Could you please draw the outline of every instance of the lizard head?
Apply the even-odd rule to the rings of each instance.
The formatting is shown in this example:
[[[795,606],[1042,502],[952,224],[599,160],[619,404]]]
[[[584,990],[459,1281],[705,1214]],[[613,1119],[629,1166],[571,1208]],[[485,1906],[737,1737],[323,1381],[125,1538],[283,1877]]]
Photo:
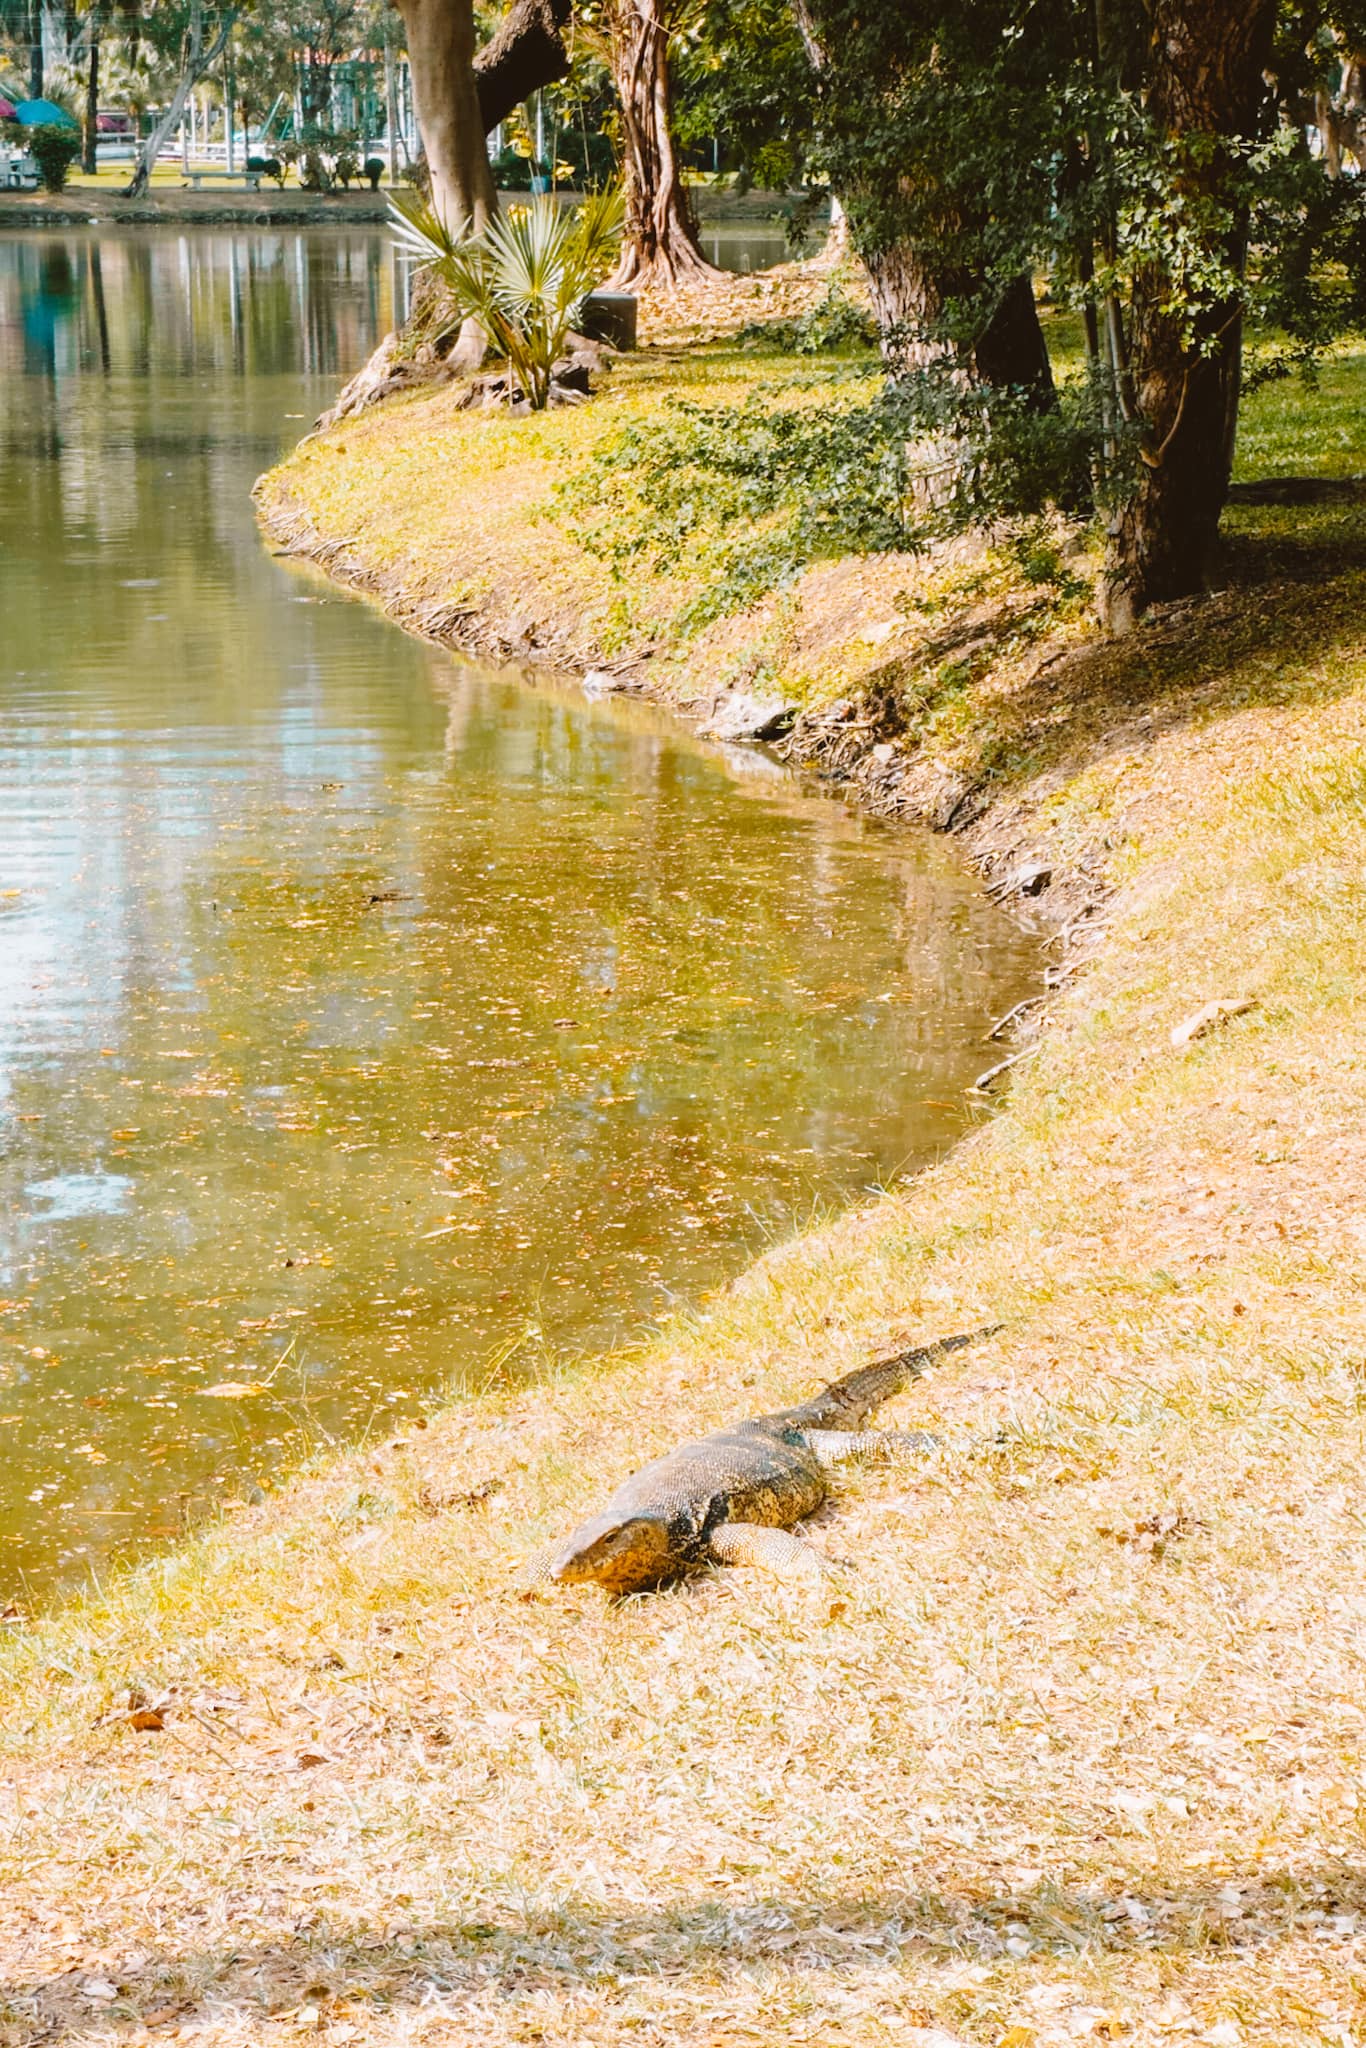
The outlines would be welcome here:
[[[649,1588],[678,1573],[677,1556],[666,1520],[656,1515],[624,1513],[603,1513],[582,1524],[560,1546],[549,1561],[545,1576],[563,1585],[593,1581],[615,1594],[625,1594]]]

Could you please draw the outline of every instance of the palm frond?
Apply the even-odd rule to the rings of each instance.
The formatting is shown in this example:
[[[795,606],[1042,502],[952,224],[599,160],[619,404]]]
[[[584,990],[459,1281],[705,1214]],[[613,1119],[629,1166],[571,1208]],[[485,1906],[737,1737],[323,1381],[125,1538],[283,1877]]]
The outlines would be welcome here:
[[[543,408],[549,397],[552,367],[588,293],[613,262],[625,212],[620,191],[592,194],[573,212],[561,210],[552,199],[543,196],[498,216],[477,237],[451,233],[428,203],[415,194],[394,194],[390,202],[396,237],[404,248],[435,269],[463,314],[479,320],[494,351],[504,358],[534,411]]]
[[[440,265],[465,237],[453,235],[427,199],[417,192],[392,191],[389,196],[391,224],[396,239],[402,247],[421,261]]]

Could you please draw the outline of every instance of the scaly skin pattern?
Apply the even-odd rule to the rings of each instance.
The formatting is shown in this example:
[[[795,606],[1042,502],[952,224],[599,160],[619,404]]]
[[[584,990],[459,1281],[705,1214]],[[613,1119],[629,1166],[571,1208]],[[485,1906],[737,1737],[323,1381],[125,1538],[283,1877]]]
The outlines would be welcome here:
[[[859,1431],[872,1410],[901,1390],[935,1359],[991,1333],[980,1330],[909,1350],[859,1369],[793,1409],[742,1421],[670,1452],[639,1471],[614,1493],[601,1512],[582,1524],[533,1567],[532,1580],[566,1584],[593,1581],[615,1596],[649,1590],[716,1561],[710,1546],[711,1535],[724,1524],[735,1530],[789,1529],[819,1507],[828,1492],[826,1472],[817,1453],[822,1432]]]

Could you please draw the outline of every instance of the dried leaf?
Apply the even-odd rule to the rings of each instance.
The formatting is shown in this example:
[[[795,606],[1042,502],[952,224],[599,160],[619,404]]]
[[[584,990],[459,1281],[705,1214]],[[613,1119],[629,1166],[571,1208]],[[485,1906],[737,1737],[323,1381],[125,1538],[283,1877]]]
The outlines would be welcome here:
[[[1181,1049],[1216,1026],[1257,1007],[1256,999],[1247,998],[1212,999],[1170,1031],[1170,1043],[1174,1049]]]

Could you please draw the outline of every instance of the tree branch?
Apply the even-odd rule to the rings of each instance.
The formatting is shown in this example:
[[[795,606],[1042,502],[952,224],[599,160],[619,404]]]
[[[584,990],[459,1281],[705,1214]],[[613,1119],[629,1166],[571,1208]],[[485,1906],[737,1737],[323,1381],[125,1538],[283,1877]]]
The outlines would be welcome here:
[[[571,60],[562,33],[570,18],[571,0],[515,0],[491,41],[479,54],[474,65],[480,117],[486,134],[535,91],[567,75]]]

